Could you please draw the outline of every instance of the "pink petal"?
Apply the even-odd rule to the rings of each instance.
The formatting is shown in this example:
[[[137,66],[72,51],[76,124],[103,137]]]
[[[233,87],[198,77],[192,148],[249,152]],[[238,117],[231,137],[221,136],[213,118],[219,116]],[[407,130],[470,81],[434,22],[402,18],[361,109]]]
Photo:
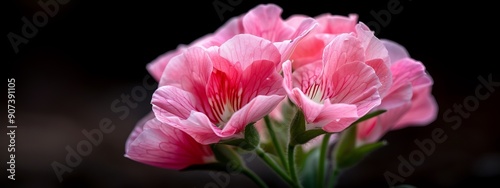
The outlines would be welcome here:
[[[390,67],[393,77],[393,83],[390,92],[392,92],[392,90],[398,89],[398,87],[408,84],[419,78],[424,76],[426,74],[425,72],[425,68],[422,63],[419,62],[409,58],[405,58],[397,61]]]
[[[304,91],[307,91],[312,85],[317,84],[320,79],[322,62],[313,63],[303,66],[294,71],[292,76],[291,63],[289,62],[283,63],[284,87],[291,101],[297,105],[302,111],[307,122],[311,123],[315,122],[316,119],[323,109],[323,104],[314,101],[308,96],[304,94]],[[323,125],[317,125],[320,127]]]
[[[323,104],[318,101],[314,101],[308,96],[303,93],[303,91],[307,91],[313,84],[317,84],[315,81],[319,79],[321,72],[321,62],[317,62],[306,65],[296,70],[293,74],[294,78],[301,85],[299,85],[302,89],[296,88],[291,89],[292,83],[290,72],[291,72],[290,63],[284,64],[284,76],[287,83],[285,87],[290,98],[303,112],[307,122],[310,123],[307,129],[320,128],[330,123],[328,130],[339,130],[345,128],[349,122],[345,121],[347,118],[351,120],[351,123],[358,118],[357,112],[357,108],[355,105],[345,104],[330,104],[331,101],[325,100]],[[333,124],[332,122],[336,120],[339,120]]]
[[[349,14],[349,17],[342,16],[336,15],[332,15],[328,13],[325,13],[320,15],[316,17],[316,19],[319,23],[320,27],[319,25],[318,31],[322,33],[335,34],[347,33],[354,32],[355,26],[359,17],[355,14]]]
[[[380,107],[381,108],[388,110],[409,102],[412,97],[413,89],[412,82],[424,76],[425,74],[425,67],[421,63],[408,58],[400,60],[396,62],[391,66],[391,70],[393,78],[393,83],[388,93],[384,98]]]
[[[390,40],[384,39],[381,40],[388,52],[389,58],[390,56],[391,63],[393,63],[401,59],[410,57],[409,54],[405,48],[399,44]]]
[[[210,58],[213,64],[213,69],[214,69],[227,73],[236,72],[233,74],[240,74],[237,72],[241,72],[241,66],[238,64],[233,64],[235,63],[229,61],[223,57],[222,58],[219,54],[220,47],[216,46],[212,46],[208,48],[207,47],[206,51]]]
[[[348,104],[344,104],[340,103],[332,104],[327,100],[326,100],[323,108],[320,113],[315,120],[314,123],[317,126],[321,126],[323,130],[331,133],[336,132],[340,132],[347,128],[350,125],[359,118],[357,109],[356,105]]]
[[[297,45],[290,58],[291,59],[293,60],[293,67],[296,69],[304,65],[321,60],[323,54],[323,50],[326,44],[325,44],[324,40],[314,36],[309,35],[302,40],[301,40],[299,44]]]
[[[189,47],[194,46],[198,46],[209,47],[215,45],[219,45],[223,42],[220,35],[224,35],[222,33],[218,36],[213,36],[212,34],[208,34],[194,41],[188,45],[181,44],[174,50],[169,51],[156,58],[156,59],[149,63],[148,63],[146,67],[148,71],[155,79],[155,80],[160,81],[163,74],[164,70],[172,58],[176,56],[181,54],[183,52]],[[226,38],[224,41],[227,40]]]
[[[176,50],[169,51],[156,58],[156,59],[146,65],[146,68],[155,80],[160,81],[162,75],[165,68],[170,60],[174,57],[180,54],[184,51],[186,47],[183,45],[179,45]]]
[[[289,97],[295,99],[294,103],[301,109],[307,122],[309,123],[313,123],[317,118],[323,109],[324,105],[316,102],[312,100],[307,96],[299,89],[297,88],[293,88],[291,96],[289,93]],[[323,125],[318,125],[319,128]]]
[[[134,129],[129,136],[126,142],[126,148],[127,150],[129,146],[143,131],[144,125],[150,120],[155,118],[154,114],[155,113],[151,112],[149,113],[138,121],[135,126]]]
[[[249,66],[242,74],[241,87],[242,88],[241,103],[244,104],[248,103],[250,100],[259,95],[286,95],[285,91],[282,86],[282,76],[275,70],[275,66],[273,62],[267,61],[256,61]]]
[[[361,130],[357,132],[363,134],[358,134],[358,136],[362,141],[366,143],[370,143],[374,142],[378,140],[394,127],[397,121],[408,111],[410,106],[410,102],[401,105],[397,107],[393,108],[378,116],[366,121],[359,124],[358,127]]]
[[[321,59],[322,51],[325,46],[325,42],[327,43],[331,41],[332,37],[338,34],[352,32],[357,21],[357,15],[353,14],[349,15],[349,17],[339,16],[327,14],[323,14],[315,18],[317,22],[304,24],[304,21],[311,18],[304,15],[293,15],[287,19],[286,23],[296,28],[298,28],[296,34],[303,30],[301,36],[306,36],[299,40],[295,39],[292,42],[299,42],[292,47],[293,51],[291,58],[294,62],[293,67],[297,68],[301,66]],[[300,29],[301,25],[308,29]],[[279,46],[280,51],[283,51],[281,46]],[[281,59],[288,59],[286,56]],[[285,44],[281,43],[280,45],[284,46]]]
[[[282,64],[283,70],[283,78],[284,76],[283,83],[283,87],[288,95],[292,95],[292,91],[291,91],[294,87],[293,83],[292,68],[291,61],[287,61]],[[292,97],[293,98],[290,98],[295,104],[296,100],[296,99]]]
[[[400,86],[395,89],[392,89],[390,93],[383,98],[381,105],[377,108],[387,110],[391,110],[407,103],[411,102],[412,94],[413,94],[412,87],[410,83],[407,83],[407,84]]]
[[[298,88],[289,89],[290,86],[284,86],[288,88],[288,95],[297,106],[301,109],[304,114],[306,120],[309,124],[307,125],[307,129],[322,128],[326,131],[336,132],[344,129],[358,118],[357,106],[349,104],[330,104],[331,101],[325,100],[323,104],[314,101],[304,94],[303,91]],[[309,74],[310,77],[306,76],[305,71],[300,70],[312,70],[307,68],[313,64],[303,66],[293,74],[303,72],[304,74],[303,78],[307,83],[307,79],[315,78]],[[288,62],[284,67],[285,80],[288,79],[288,82],[290,82],[291,75],[286,75],[289,74],[290,65]],[[284,83],[288,85],[292,83]]]
[[[382,61],[384,60],[378,59],[374,59],[366,62],[366,64],[372,67],[373,68],[381,83],[381,85],[378,90],[380,95],[384,97],[390,89],[392,85],[392,73],[389,67],[386,66],[385,62]]]
[[[285,20],[285,23],[293,28],[297,28],[302,24],[305,19],[310,18],[309,16],[301,14],[295,14],[293,15],[292,15]]]
[[[194,138],[194,139],[203,144],[209,144],[218,142],[220,139],[214,132],[214,126],[209,118],[214,116],[208,103],[199,103],[197,99],[190,93],[175,87],[169,86],[165,86],[158,88],[153,95],[152,103],[153,105],[153,111],[157,119],[172,126],[182,130]],[[196,108],[205,108],[200,111],[204,111],[207,113],[202,113],[196,110]]]
[[[414,90],[411,106],[407,113],[403,115],[396,125],[393,129],[399,129],[403,128],[407,126],[417,126],[426,125],[430,123],[436,119],[437,115],[438,107],[434,97],[432,96],[431,91],[431,86],[426,87]]]
[[[245,126],[251,123],[254,123],[268,114],[285,98],[281,95],[260,95],[251,100],[251,101],[233,114],[231,118],[224,127],[221,133],[217,136],[224,137],[228,137],[239,133],[244,130]]]
[[[295,41],[297,41],[301,39],[310,33],[314,28],[318,26],[318,22],[315,19],[311,18],[306,18],[302,20],[301,24],[296,27],[294,32],[290,37],[290,39],[292,39]]]
[[[273,42],[278,41],[282,41],[288,39],[292,35],[293,29],[285,24],[281,17],[282,9],[274,4],[268,4],[264,5],[259,5],[253,9],[246,13],[242,20],[244,29],[246,33],[265,38]]]
[[[379,39],[374,36],[374,32],[369,29],[365,24],[361,23],[359,23],[356,27],[357,36],[360,41],[362,41],[362,45],[365,50],[365,59],[368,60],[377,59],[381,59],[386,63],[387,67],[390,67],[389,55],[387,50],[383,44]]]
[[[292,55],[292,53],[298,45],[304,38],[304,37],[310,33],[313,28],[317,26],[317,22],[313,19],[311,18],[307,18],[302,21],[302,22],[295,31],[295,33],[289,38],[292,40],[286,40],[282,42],[276,42],[274,43],[276,47],[277,47],[281,54],[281,62],[283,62],[289,59]]]
[[[350,63],[342,66],[331,76],[333,81],[333,91],[330,91],[334,94],[331,98],[331,103],[340,103],[355,104],[358,109],[358,114],[360,117],[364,115],[373,108],[381,103],[381,99],[378,90],[381,84],[374,70],[369,66],[363,63]]]
[[[216,45],[219,46],[236,35],[244,33],[244,29],[242,23],[242,18],[238,17],[234,17],[236,18],[231,18],[228,22],[219,28],[215,33],[213,37],[213,40],[218,42],[220,44]]]
[[[161,121],[167,123],[171,126],[183,131],[192,137],[193,139],[202,144],[208,145],[209,144],[217,143],[221,140],[220,135],[221,130],[212,123],[206,114],[196,111],[192,111],[187,119],[182,119],[178,117],[174,116],[166,117]]]
[[[310,86],[316,83],[320,76],[321,72],[321,62],[313,63],[299,68],[292,73],[291,61],[288,61],[283,64],[283,69],[284,79],[283,86],[289,97],[291,101],[297,105],[304,113],[305,117],[308,122],[313,122],[316,118],[321,110],[323,105],[319,103],[313,101],[307,96],[302,92],[307,90]]]
[[[326,46],[323,52],[323,67],[325,75],[330,75],[342,66],[349,63],[356,62],[364,62],[364,55],[363,49],[359,40],[352,35],[348,34],[341,34],[336,37],[328,44]]]
[[[274,110],[270,112],[269,117],[279,122],[285,121],[284,120],[284,108],[287,107],[289,108],[289,104],[287,99],[285,95],[285,98],[282,100],[280,102],[277,106],[277,107],[273,109]]]
[[[222,44],[219,50],[220,56],[226,59],[234,64],[240,64],[243,70],[250,66],[254,61],[261,60],[265,60],[275,62],[277,66],[280,62],[281,56],[277,48],[269,41],[265,39],[251,35],[247,34],[241,34],[234,37]]]
[[[163,168],[179,170],[195,164],[204,164],[214,159],[213,154],[209,146],[200,144],[183,132],[179,130],[162,123],[156,119],[152,119],[145,124],[155,124],[150,127],[162,127],[162,129],[148,128],[143,131],[128,147],[125,156],[133,160],[143,163]]]
[[[212,63],[206,51],[203,47],[196,47],[187,48],[186,51],[180,55],[173,57],[165,69],[162,77],[160,81],[159,86],[170,85],[176,86],[183,89],[188,91],[193,92],[200,87],[204,87],[212,71]]]
[[[359,123],[355,126],[357,126],[357,137],[358,139],[357,144],[362,145],[368,142],[365,141],[367,140],[371,140],[373,139],[369,137],[377,137],[373,135],[380,135],[384,134],[382,131],[382,127],[377,125],[377,122],[378,118],[376,117],[374,117]]]
[[[424,75],[412,81],[412,84],[411,82],[414,91],[419,89],[422,88],[428,87],[432,87],[433,83],[432,77],[425,72]]]
[[[156,117],[161,121],[165,122],[164,118],[170,116],[177,116],[181,118],[186,119],[190,115],[191,111],[195,110],[199,103],[195,96],[188,92],[178,88],[171,86],[162,86],[155,91],[153,95],[151,103],[152,103],[154,112]]]

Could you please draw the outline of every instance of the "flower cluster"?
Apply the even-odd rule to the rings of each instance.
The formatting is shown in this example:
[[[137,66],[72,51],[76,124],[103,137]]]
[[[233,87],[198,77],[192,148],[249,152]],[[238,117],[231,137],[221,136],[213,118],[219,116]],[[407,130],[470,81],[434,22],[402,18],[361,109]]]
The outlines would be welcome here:
[[[236,150],[240,148],[256,152],[291,185],[300,186],[293,158],[298,152],[293,153],[295,148],[300,147],[302,153],[321,151],[319,160],[336,160],[337,164],[342,164],[342,160],[353,157],[352,151],[363,146],[376,144],[389,131],[411,126],[427,125],[436,118],[437,105],[431,93],[433,82],[422,63],[411,58],[405,48],[392,41],[378,39],[368,27],[357,20],[357,15],[342,16],[327,14],[311,17],[303,15],[293,15],[286,19],[281,18],[282,8],[272,4],[258,6],[238,17],[233,18],[213,33],[205,36],[188,45],[181,45],[176,49],[166,53],[147,65],[147,69],[159,84],[152,97],[152,112],[139,122],[126,143],[126,157],[139,162],[160,167],[179,170],[201,165],[228,162],[221,155],[221,150]],[[341,145],[342,139],[352,139],[355,144],[348,152],[336,149],[335,159],[325,159],[323,148],[330,144],[330,136],[349,132],[352,136],[342,136],[337,144]],[[265,157],[275,154],[280,162]],[[323,176],[323,167],[320,161],[320,172],[315,176]],[[322,145],[315,141],[320,138],[326,139]],[[263,145],[274,147],[267,151]],[[231,147],[216,147],[223,144]],[[286,152],[290,158],[284,157]]]

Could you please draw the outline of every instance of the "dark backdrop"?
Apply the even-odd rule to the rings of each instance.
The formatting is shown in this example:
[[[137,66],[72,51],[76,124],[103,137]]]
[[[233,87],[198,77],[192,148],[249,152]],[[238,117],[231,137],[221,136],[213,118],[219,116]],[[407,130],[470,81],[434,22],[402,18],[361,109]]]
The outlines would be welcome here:
[[[16,181],[8,180],[6,171],[2,170],[1,184],[10,187],[201,187],[215,181],[207,171],[183,172],[161,169],[135,162],[123,157],[125,141],[137,121],[151,110],[150,100],[153,90],[144,89],[142,82],[148,75],[145,65],[164,52],[174,49],[178,44],[185,44],[215,30],[231,17],[242,14],[262,2],[243,0],[230,11],[225,12],[221,21],[211,1],[154,1],[69,1],[66,5],[59,4],[59,11],[39,28],[36,34],[27,38],[28,43],[19,45],[19,52],[15,53],[7,37],[9,32],[22,35],[23,16],[32,21],[32,16],[43,9],[34,1],[22,0],[2,2],[2,68],[4,82],[3,87],[7,88],[6,78],[16,78]],[[339,187],[388,187],[383,173],[390,172],[398,175],[399,156],[406,158],[420,148],[413,141],[429,139],[434,130],[443,129],[446,141],[435,146],[435,151],[421,161],[407,177],[402,177],[406,183],[422,187],[469,187],[474,185],[499,184],[500,172],[500,145],[497,107],[500,101],[500,87],[493,87],[488,97],[474,103],[476,88],[481,85],[478,77],[500,81],[500,73],[497,68],[496,23],[494,5],[477,1],[439,4],[417,0],[387,0],[368,2],[357,0],[330,0],[321,2],[313,1],[274,1],[284,9],[283,18],[293,14],[303,14],[314,16],[328,12],[341,15],[356,13],[362,22],[380,25],[377,34],[378,38],[387,38],[403,44],[414,58],[423,62],[435,81],[433,92],[439,106],[438,116],[435,122],[425,127],[408,128],[387,134],[384,138],[389,144],[373,153],[359,164],[342,175],[339,183]],[[51,166],[55,161],[66,165],[67,146],[74,148],[85,138],[81,131],[97,129],[102,119],[111,119],[115,130],[104,135],[102,141],[69,172],[63,175],[63,182],[59,182]],[[146,92],[146,96],[135,101],[128,114],[116,113],[112,110],[112,104],[118,100],[117,106],[123,106],[121,96],[141,90]],[[458,119],[445,121],[444,113],[465,101],[475,106],[462,117],[450,115],[461,120],[459,129],[451,129]],[[9,140],[6,136],[7,112],[1,114],[2,124],[0,145],[2,168],[6,169],[8,158],[7,147]],[[261,176],[274,187],[284,186],[270,170],[262,165],[259,159],[251,163]],[[388,4],[399,2],[403,8],[401,12],[385,17],[386,23],[380,22],[375,15],[388,10]],[[254,187],[253,183],[243,176],[231,175],[228,187]],[[7,102],[5,93],[2,98],[4,106]],[[226,0],[217,0],[227,4]]]

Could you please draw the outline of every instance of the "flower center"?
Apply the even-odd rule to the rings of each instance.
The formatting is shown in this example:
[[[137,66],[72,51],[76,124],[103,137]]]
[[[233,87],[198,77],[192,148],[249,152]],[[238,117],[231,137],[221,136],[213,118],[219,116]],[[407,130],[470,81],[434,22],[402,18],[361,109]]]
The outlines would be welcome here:
[[[223,128],[225,125],[231,118],[234,113],[241,108],[242,104],[241,105],[243,89],[238,86],[237,82],[233,82],[236,80],[231,80],[224,72],[216,70],[212,74],[211,86],[208,92],[208,102],[211,108],[212,115],[211,119],[219,128]]]
[[[313,84],[312,86],[308,88],[306,93],[309,98],[318,103],[322,103],[324,99],[324,93],[320,85],[318,84]]]

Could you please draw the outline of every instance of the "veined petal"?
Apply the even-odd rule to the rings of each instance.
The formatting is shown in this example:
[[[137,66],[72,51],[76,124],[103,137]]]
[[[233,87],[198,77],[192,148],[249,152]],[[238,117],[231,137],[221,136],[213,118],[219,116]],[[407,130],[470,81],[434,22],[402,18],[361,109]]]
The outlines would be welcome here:
[[[341,34],[336,37],[328,44],[326,46],[323,52],[323,69],[325,76],[330,76],[341,67],[346,64],[356,62],[364,62],[364,52],[360,41],[351,34]]]
[[[259,5],[244,15],[242,19],[244,29],[246,33],[265,38],[273,42],[278,41],[282,41],[288,39],[293,34],[293,29],[285,24],[281,17],[282,9],[274,4],[267,4],[265,5]]]
[[[376,37],[375,38],[374,32],[369,29],[365,24],[361,23],[359,23],[356,27],[356,31],[358,39],[362,42],[362,45],[365,50],[365,59],[368,60],[377,59],[381,59],[385,62],[387,67],[390,67],[390,61],[387,49],[385,47],[381,41]]]
[[[151,112],[149,113],[138,121],[135,126],[134,129],[129,136],[126,142],[126,151],[127,151],[129,146],[143,131],[144,125],[150,120],[155,118],[154,114],[155,113]]]
[[[293,95],[292,88],[298,88],[302,93],[312,92],[311,94],[317,95],[314,92],[319,88],[312,88],[315,84],[319,84],[321,72],[322,70],[321,66],[321,62],[312,63],[304,66],[297,69],[292,73],[292,66],[290,61],[288,61],[283,64],[283,71],[284,79],[283,86],[290,98],[294,103],[297,102],[298,98],[295,98],[299,95]],[[321,96],[317,96],[321,99],[322,95]]]
[[[238,65],[240,64],[235,64],[222,57],[219,55],[219,51],[220,47],[216,46],[213,46],[206,49],[206,50],[213,64],[213,68],[219,71],[226,72],[224,73],[229,73],[234,72],[234,74],[238,74],[238,72],[241,72],[241,66]],[[238,70],[233,70],[236,69]]]
[[[206,48],[196,46],[189,48],[180,55],[173,57],[165,69],[162,77],[160,81],[159,86],[172,85],[183,89],[192,93],[194,93],[198,90],[205,85],[209,78],[213,66],[211,61],[205,49]]]
[[[219,142],[221,138],[218,135],[220,134],[221,130],[213,124],[207,116],[203,113],[195,111],[192,111],[187,119],[182,119],[175,116],[171,116],[166,118],[161,122],[167,122],[171,126],[181,130],[191,136],[195,140],[200,143],[205,145]]]
[[[374,59],[366,62],[366,64],[372,67],[373,68],[381,83],[381,85],[378,90],[380,95],[380,96],[384,97],[389,91],[392,85],[392,73],[389,67],[386,66],[385,61],[384,63],[382,59]]]
[[[295,103],[296,103],[297,99],[293,96],[292,95],[292,90],[294,87],[294,85],[292,73],[292,68],[291,61],[287,61],[282,64],[283,69],[283,87],[291,101]]]
[[[224,127],[218,136],[223,137],[228,137],[233,135],[239,133],[244,130],[245,126],[251,123],[254,123],[268,114],[284,99],[285,95],[260,95],[251,100],[251,101],[233,114],[231,118]]]
[[[332,104],[327,100],[326,100],[323,108],[312,125],[317,126],[313,128],[321,128],[326,131],[331,133],[336,132],[340,132],[347,128],[350,125],[359,118],[356,105],[350,104],[344,104],[340,103]]]
[[[145,128],[136,139],[134,139],[128,147],[125,156],[133,160],[143,163],[163,168],[179,170],[195,164],[203,164],[214,160],[213,154],[209,146],[199,144],[187,134],[166,124],[164,124],[155,119],[152,119],[145,124],[156,124],[156,125],[149,126],[144,127],[162,127],[162,129],[150,128]]]
[[[295,99],[294,103],[303,111],[304,115],[305,118],[307,122],[314,122],[323,109],[324,105],[320,103],[313,101],[298,88],[294,88],[293,90],[292,88],[292,94],[288,96]]]
[[[358,15],[356,14],[351,14],[350,13],[348,17],[337,15],[332,15],[328,13],[325,13],[320,15],[316,17],[316,19],[319,23],[319,25],[318,32],[332,34],[337,34],[354,32],[355,31],[355,27],[358,19]]]
[[[379,108],[387,110],[393,109],[410,102],[412,99],[413,89],[412,82],[424,76],[425,74],[425,67],[421,63],[412,60],[408,58],[404,58],[396,62],[391,66],[391,70],[393,77],[393,83],[386,96],[383,97],[382,103]]]
[[[316,21],[314,19],[310,18],[305,18],[302,22],[297,28],[290,38],[291,39],[280,42],[276,42],[274,43],[276,47],[277,47],[281,54],[281,62],[283,62],[287,60],[292,56],[293,52],[298,45],[305,37],[307,35],[318,25]]]
[[[190,93],[178,88],[171,86],[162,86],[153,95],[152,103],[153,105],[153,110],[157,119],[162,122],[167,123],[171,126],[184,131],[197,141],[203,144],[209,144],[218,142],[220,139],[214,132],[212,128],[214,127],[208,116],[213,116],[211,110],[208,110],[204,113],[197,111],[196,108],[204,108],[211,109],[211,106],[204,107],[199,105],[195,96]]]
[[[196,109],[199,103],[195,96],[187,91],[171,86],[162,86],[155,91],[153,95],[151,103],[152,103],[154,112],[156,117],[161,121],[165,122],[164,119],[169,116],[177,116],[184,119],[188,118],[191,112]]]
[[[220,56],[226,59],[230,62],[234,64],[239,63],[244,71],[248,67],[255,61],[260,60],[265,60],[277,63],[275,65],[280,64],[281,56],[277,48],[269,41],[265,39],[251,35],[247,34],[241,34],[234,37],[222,44],[219,50]]]
[[[296,47],[292,54],[293,55],[289,58],[293,60],[293,67],[296,69],[304,65],[321,60],[323,54],[323,50],[325,46],[326,45],[324,40],[313,35],[308,35],[302,39]]]
[[[286,95],[285,91],[282,86],[282,77],[275,69],[274,62],[266,61],[257,61],[251,64],[242,74],[241,87],[242,88],[241,101],[242,104],[246,104],[255,97],[259,95]]]
[[[340,103],[355,104],[358,108],[358,114],[360,117],[364,115],[373,108],[381,103],[381,98],[377,90],[381,84],[374,70],[369,66],[363,63],[351,63],[343,65],[338,71],[334,73],[331,79],[333,82],[332,91],[329,92],[333,94],[330,98],[332,103]]]
[[[409,58],[405,58],[399,60],[393,64],[390,68],[393,76],[393,83],[391,88],[390,91],[395,90],[404,85],[412,83],[415,80],[425,75],[425,68],[422,63],[421,63]]]
[[[396,108],[407,103],[411,102],[412,96],[413,90],[412,92],[412,87],[410,83],[401,86],[393,90],[387,95],[382,99],[382,104],[378,107],[381,109],[387,110],[391,110]]]

